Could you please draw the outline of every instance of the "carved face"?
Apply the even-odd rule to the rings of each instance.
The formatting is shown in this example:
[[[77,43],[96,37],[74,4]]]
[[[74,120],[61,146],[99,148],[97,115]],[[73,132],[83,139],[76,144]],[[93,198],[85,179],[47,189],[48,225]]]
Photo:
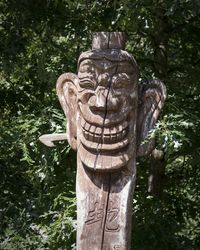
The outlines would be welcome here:
[[[136,152],[140,156],[150,153],[155,145],[152,141],[141,143],[148,136],[148,132],[153,128],[166,98],[166,89],[163,83],[158,80],[149,81],[139,85],[137,83],[137,66],[133,58],[127,52],[120,50],[94,51],[84,53],[80,56],[78,76],[71,73],[65,73],[58,78],[57,85],[57,93],[67,119],[67,136],[69,144],[73,149],[78,151],[78,155],[86,167],[100,171],[115,171],[126,165],[131,158],[136,156]],[[137,124],[137,139],[136,136],[136,122]]]
[[[137,91],[137,70],[135,65],[127,60],[119,61],[114,61],[104,58],[99,59],[84,59],[80,64],[78,73],[79,83],[77,87],[78,120],[77,123],[77,145],[80,157],[82,161],[87,167],[101,171],[105,170],[110,171],[116,170],[126,165],[129,160],[134,153],[133,147],[129,146],[135,142],[135,134],[137,107],[138,100]]]

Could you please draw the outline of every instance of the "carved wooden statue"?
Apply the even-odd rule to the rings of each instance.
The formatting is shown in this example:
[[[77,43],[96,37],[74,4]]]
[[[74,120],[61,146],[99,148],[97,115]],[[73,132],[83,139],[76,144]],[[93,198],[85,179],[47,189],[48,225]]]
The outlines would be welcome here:
[[[136,156],[150,153],[154,146],[152,141],[141,143],[147,136],[149,131],[153,128],[166,98],[166,89],[162,82],[154,80],[138,85],[138,68],[135,59],[127,52],[123,50],[125,46],[125,35],[120,32],[100,32],[93,34],[92,50],[82,53],[78,61],[78,75],[66,73],[59,77],[57,83],[57,93],[67,120],[67,134],[53,135],[44,135],[39,139],[48,146],[54,146],[53,141],[67,139],[71,147],[77,151],[77,176],[76,183],[77,205],[77,250],[130,250],[131,226],[132,200],[136,176]]]

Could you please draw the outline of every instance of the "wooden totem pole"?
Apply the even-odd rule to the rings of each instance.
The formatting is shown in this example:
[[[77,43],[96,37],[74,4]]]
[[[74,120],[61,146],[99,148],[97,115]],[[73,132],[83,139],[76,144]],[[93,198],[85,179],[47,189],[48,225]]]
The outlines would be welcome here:
[[[78,61],[78,74],[66,73],[59,77],[57,83],[57,93],[67,120],[67,134],[44,135],[39,138],[45,145],[54,146],[53,141],[63,140],[67,139],[71,147],[77,151],[77,175],[76,184],[77,206],[77,250],[130,250],[131,226],[132,200],[136,177],[136,157],[150,153],[154,146],[152,141],[142,143],[147,136],[149,131],[153,128],[166,98],[166,90],[162,82],[155,80],[149,81],[138,85],[138,68],[135,59],[127,52],[123,50],[125,46],[125,35],[121,32],[99,32],[93,34],[92,50],[82,53]]]

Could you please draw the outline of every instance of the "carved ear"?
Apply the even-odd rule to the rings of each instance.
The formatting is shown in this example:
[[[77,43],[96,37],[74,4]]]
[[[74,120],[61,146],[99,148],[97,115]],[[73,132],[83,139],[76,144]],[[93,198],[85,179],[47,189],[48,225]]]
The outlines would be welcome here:
[[[143,140],[147,139],[149,131],[153,129],[158,118],[160,112],[164,104],[164,102],[166,98],[166,88],[164,84],[159,80],[152,80],[150,81],[144,82],[139,84],[139,104],[138,108],[137,131],[137,156],[143,156],[149,154],[154,148],[154,139],[151,139],[146,142]]]
[[[67,138],[70,145],[74,150],[77,150],[77,128],[76,124],[77,112],[77,85],[79,81],[78,77],[74,74],[70,73],[64,73],[58,78],[56,88],[58,97],[63,110],[67,119]]]

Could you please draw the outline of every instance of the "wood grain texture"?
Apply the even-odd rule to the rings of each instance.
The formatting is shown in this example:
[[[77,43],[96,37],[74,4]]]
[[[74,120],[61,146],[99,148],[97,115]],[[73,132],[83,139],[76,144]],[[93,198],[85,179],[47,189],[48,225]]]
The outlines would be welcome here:
[[[137,131],[137,143],[138,147],[137,152],[137,156],[143,156],[149,154],[153,151],[154,147],[154,139],[147,140],[149,133],[154,127],[155,125],[161,110],[163,108],[165,100],[166,100],[166,88],[163,82],[157,79],[153,79],[155,80],[150,80],[141,82],[139,86],[139,104],[138,108]]]
[[[157,80],[153,80],[147,85],[138,85],[138,68],[135,59],[127,52],[123,50],[125,45],[125,34],[120,32],[101,32],[93,34],[92,50],[81,53],[78,62],[78,76],[68,72],[60,76],[57,82],[57,93],[67,120],[67,139],[72,148],[77,151],[77,175],[76,184],[77,206],[77,250],[130,250],[132,199],[136,176],[136,154],[143,155],[152,149],[152,142],[143,142],[148,135],[149,130],[153,128],[163,105],[166,95],[164,84]]]
[[[78,158],[77,181],[77,219],[78,223],[77,236],[77,248],[81,250],[86,249],[97,250],[106,250],[121,249],[126,250],[130,249],[131,218],[132,204],[132,196],[134,188],[135,178],[136,174],[135,163],[133,159],[128,163],[126,171],[125,169],[119,172],[113,173],[100,173],[92,171],[82,164],[81,160]]]
[[[60,141],[67,140],[67,134],[65,133],[61,133],[63,134],[46,134],[39,137],[39,140],[45,145],[49,147],[54,147],[57,146],[53,143],[56,141]]]

